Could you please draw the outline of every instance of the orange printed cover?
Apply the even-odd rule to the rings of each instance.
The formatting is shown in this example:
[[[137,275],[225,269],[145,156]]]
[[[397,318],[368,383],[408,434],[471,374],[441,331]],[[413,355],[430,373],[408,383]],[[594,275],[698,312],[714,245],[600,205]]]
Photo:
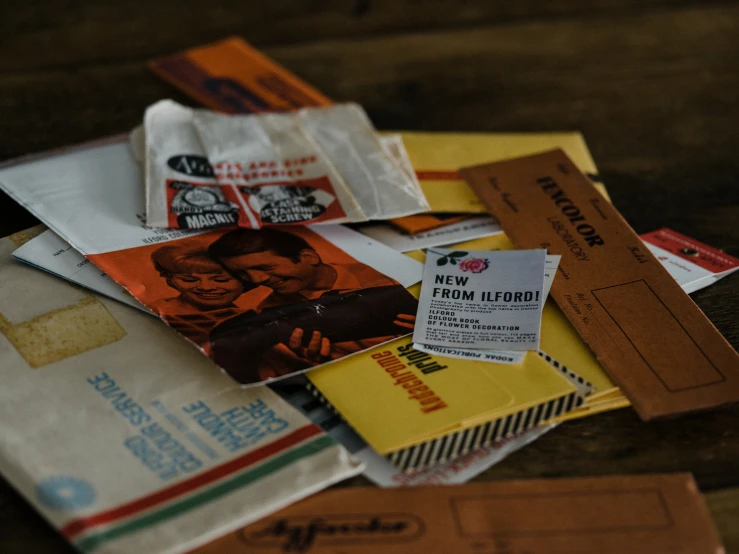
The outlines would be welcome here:
[[[288,230],[217,230],[162,243],[152,237],[150,244],[97,254],[88,254],[88,258],[185,338],[192,342],[239,383],[251,384],[278,378],[332,361],[403,335],[406,329],[398,326],[395,309],[415,315],[417,301],[397,281],[360,262],[328,238],[309,228],[295,227]],[[321,270],[332,283],[318,290]],[[310,346],[319,332],[317,340],[326,342]]]
[[[255,113],[269,111],[287,111],[299,108],[331,105],[331,100],[240,38],[232,37],[220,42],[187,50],[183,52],[149,62],[149,68],[160,77],[182,90],[209,108],[230,113]]]

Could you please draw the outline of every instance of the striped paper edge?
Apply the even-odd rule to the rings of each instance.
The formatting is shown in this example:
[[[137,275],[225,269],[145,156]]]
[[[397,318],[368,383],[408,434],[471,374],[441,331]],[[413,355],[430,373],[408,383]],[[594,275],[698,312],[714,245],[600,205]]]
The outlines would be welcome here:
[[[567,367],[559,362],[551,356],[542,351],[537,351],[538,355],[553,367],[563,374],[575,387],[577,387],[584,396],[590,395],[596,391],[595,386]]]
[[[385,458],[402,471],[408,473],[423,470],[439,464],[451,461],[481,447],[505,440],[558,416],[582,406],[586,400],[579,390],[564,396],[480,425],[447,435],[387,454]],[[345,421],[339,412],[311,382],[305,385],[315,397]]]
[[[412,472],[427,469],[435,465],[451,461],[479,447],[496,443],[512,437],[582,405],[585,398],[576,391],[564,396],[483,424],[393,452],[385,456],[392,464],[404,472]]]
[[[146,529],[193,510],[247,486],[304,458],[309,457],[337,444],[331,437],[323,433],[319,427],[311,424],[300,428],[287,435],[192,477],[110,509],[70,521],[61,528],[60,532],[82,552],[91,552],[103,544],[128,534]]]

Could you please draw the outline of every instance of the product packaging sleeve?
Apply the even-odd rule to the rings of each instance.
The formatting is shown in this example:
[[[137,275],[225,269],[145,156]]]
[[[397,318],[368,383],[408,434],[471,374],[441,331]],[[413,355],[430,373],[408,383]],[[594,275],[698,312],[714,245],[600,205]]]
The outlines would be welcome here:
[[[235,554],[257,551],[267,553],[307,551],[317,554],[342,552],[346,554],[440,552],[475,554],[482,552],[509,552],[533,554],[567,553],[636,554],[721,554],[724,548],[695,482],[690,474],[658,474],[654,475],[593,477],[545,480],[541,479],[406,489],[380,489],[360,488],[326,491],[199,550],[197,554]]]
[[[593,351],[604,369],[629,399],[641,418],[645,420],[722,406],[739,400],[739,355],[680,287],[616,210],[599,193],[561,149],[545,153],[461,170],[462,175],[477,193],[517,248],[546,247],[550,253],[563,255],[551,294],[571,323]]]
[[[170,100],[162,100],[148,107],[144,119],[146,207],[146,221],[149,226],[189,229],[202,229],[232,226],[259,228],[264,225],[297,225],[351,222],[386,219],[427,211],[429,207],[418,182],[396,159],[405,157],[405,151],[391,153],[378,136],[363,109],[355,104],[339,104],[318,108],[306,108],[288,113],[230,115],[182,106]]]
[[[42,230],[35,228],[0,240],[0,369],[3,385],[0,389],[0,472],[78,551],[121,554],[133,552],[166,553],[187,551],[362,471],[362,466],[346,450],[268,388],[243,390],[156,318],[124,304],[92,294],[54,276],[11,259],[12,252]]]

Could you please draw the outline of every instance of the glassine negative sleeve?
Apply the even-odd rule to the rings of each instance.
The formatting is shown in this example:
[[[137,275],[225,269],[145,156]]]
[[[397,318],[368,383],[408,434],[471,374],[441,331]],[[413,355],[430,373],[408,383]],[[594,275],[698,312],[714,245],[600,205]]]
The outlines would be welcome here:
[[[161,101],[146,110],[144,121],[145,145],[143,156],[145,171],[146,211],[146,222],[151,227],[169,227],[169,213],[173,210],[167,191],[178,186],[180,182],[186,180],[194,185],[211,188],[217,184],[196,130],[192,123],[193,111],[172,101]]]
[[[210,162],[216,169],[216,175],[220,184],[227,186],[240,171],[245,185],[241,191],[266,189],[276,182],[298,186],[305,180],[326,177],[344,211],[346,222],[367,219],[336,168],[327,157],[320,154],[320,148],[302,126],[299,119],[291,114],[266,114],[261,116],[236,117],[200,110],[193,115],[193,122]],[[261,188],[261,183],[269,183]]]
[[[362,207],[368,219],[388,219],[426,211],[430,208],[416,180],[408,176],[401,165],[389,155],[381,143],[364,111],[357,104],[340,104],[332,107],[299,110],[301,121],[312,137],[344,176],[354,196]]]
[[[418,183],[379,139],[362,109],[355,105],[339,105],[290,113],[231,116],[187,108],[170,101],[162,101],[148,108],[146,116],[146,153],[147,225],[194,229],[236,226],[259,229],[262,225],[338,223],[385,219],[427,211],[429,206]]]

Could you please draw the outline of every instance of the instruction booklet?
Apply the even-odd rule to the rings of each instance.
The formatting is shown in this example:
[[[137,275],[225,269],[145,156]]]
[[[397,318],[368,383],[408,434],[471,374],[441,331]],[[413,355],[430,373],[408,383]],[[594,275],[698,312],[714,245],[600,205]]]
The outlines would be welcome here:
[[[480,349],[536,350],[539,344],[546,250],[500,251],[469,251],[435,248],[427,251],[420,298],[417,324],[413,334],[414,342],[426,345]]]
[[[462,359],[474,359],[474,360],[508,364],[521,364],[527,352],[528,351],[512,350],[489,350],[477,348],[461,348],[438,346],[418,343],[414,343],[414,348],[422,352],[433,353],[447,357]],[[557,255],[547,255],[545,262],[543,292],[542,313],[552,285],[555,276],[559,261],[561,257]]]

